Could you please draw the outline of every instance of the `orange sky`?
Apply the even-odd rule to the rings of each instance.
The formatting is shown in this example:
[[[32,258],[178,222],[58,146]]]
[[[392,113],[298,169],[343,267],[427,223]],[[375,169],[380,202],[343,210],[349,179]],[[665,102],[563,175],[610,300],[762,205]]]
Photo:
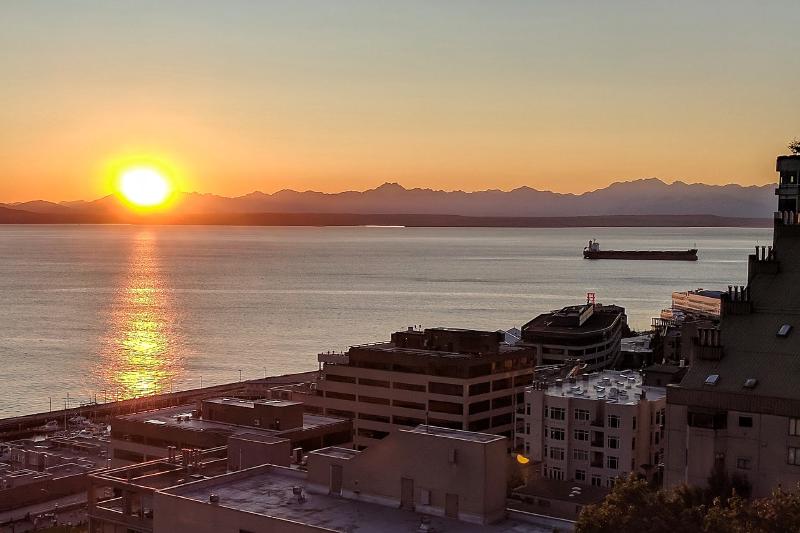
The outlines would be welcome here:
[[[0,5],[0,201],[93,199],[109,192],[108,168],[122,157],[158,158],[176,169],[182,189],[229,195],[286,188],[330,191],[371,188],[389,180],[409,186],[470,190],[527,186],[566,192],[592,190],[616,181],[649,177],[690,182],[760,184],[774,182],[774,159],[790,138],[800,135],[800,105],[795,101],[800,80],[800,39],[786,39],[797,30],[799,3],[678,2],[656,7],[630,2],[504,2],[502,10],[484,2],[443,3],[417,2],[377,6],[370,2],[217,3],[209,2],[123,2],[77,1],[67,4],[33,1]]]

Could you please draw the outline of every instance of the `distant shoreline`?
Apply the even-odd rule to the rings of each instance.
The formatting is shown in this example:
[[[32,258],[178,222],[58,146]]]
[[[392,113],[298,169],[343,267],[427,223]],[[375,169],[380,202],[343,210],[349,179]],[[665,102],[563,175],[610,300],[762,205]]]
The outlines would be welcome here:
[[[119,215],[96,213],[78,213],[48,214],[9,209],[0,209],[0,224],[40,225],[45,224],[130,224],[165,225],[267,226],[331,226],[354,227],[362,226],[437,227],[550,228],[593,227],[772,227],[772,218],[754,218],[724,217],[713,215],[615,215],[556,217],[495,217],[451,215],[407,214],[290,213],[183,214],[177,215],[160,214],[144,215],[129,214]]]

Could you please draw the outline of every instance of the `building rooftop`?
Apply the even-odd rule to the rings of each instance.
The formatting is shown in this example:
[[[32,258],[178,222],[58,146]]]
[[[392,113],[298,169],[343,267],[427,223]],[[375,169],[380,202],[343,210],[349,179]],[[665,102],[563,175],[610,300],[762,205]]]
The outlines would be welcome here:
[[[636,405],[642,398],[642,392],[646,393],[646,399],[652,401],[666,396],[666,389],[662,387],[643,386],[642,376],[639,372],[630,370],[616,371],[605,370],[605,371],[584,374],[574,379],[574,383],[569,380],[557,380],[545,389],[545,395],[552,396],[571,397],[602,401],[608,403],[628,405]]]
[[[246,432],[273,435],[278,435],[284,432],[299,429],[295,428],[284,430],[274,430],[263,428],[244,426],[192,417],[193,405],[184,405],[151,411],[147,411],[118,417],[119,419],[146,423],[160,426],[177,427],[187,430],[210,432],[229,433],[239,428],[246,428]],[[344,422],[344,419],[308,413],[303,413],[303,431]],[[285,402],[281,400],[268,400],[280,403],[294,404],[298,402]],[[227,399],[219,399],[223,402]]]
[[[427,434],[473,442],[484,443],[492,442],[506,438],[502,435],[488,434],[447,428],[427,425],[419,425],[414,428],[404,430],[412,433],[423,434]]]
[[[230,398],[225,397],[221,398],[214,398],[203,400],[204,403],[213,403],[223,405],[237,405],[245,407],[252,407],[257,404],[262,405],[267,405],[277,407],[286,407],[298,405],[302,405],[302,402],[274,399],[269,399],[249,400],[238,398]]]
[[[365,533],[377,531],[388,533],[406,533],[419,530],[424,516],[415,512],[313,492],[313,487],[309,487],[303,474],[286,468],[265,466],[170,489],[163,492],[209,504],[209,497],[213,494],[219,497],[219,506],[347,533]],[[458,532],[470,533],[484,531],[498,533],[519,533],[545,531],[533,524],[512,520],[506,520],[495,525],[485,526],[439,517],[425,516],[425,520],[431,525],[429,530],[441,533]],[[304,499],[297,498],[297,489],[302,490]]]
[[[613,327],[624,313],[624,309],[617,306],[596,306],[588,317],[580,319],[581,314],[586,312],[587,305],[566,307],[562,309],[539,315],[527,323],[522,327],[523,339],[527,340],[530,334],[544,334],[549,335],[553,334],[582,335],[590,335],[598,333]]]

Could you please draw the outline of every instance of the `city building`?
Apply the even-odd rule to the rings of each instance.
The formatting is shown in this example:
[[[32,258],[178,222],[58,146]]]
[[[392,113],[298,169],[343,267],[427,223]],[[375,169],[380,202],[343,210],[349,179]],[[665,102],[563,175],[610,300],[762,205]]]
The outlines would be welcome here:
[[[672,310],[673,314],[681,313],[681,314],[699,318],[704,318],[719,319],[720,315],[722,291],[712,290],[697,289],[693,291],[680,291],[672,293]]]
[[[352,418],[355,432],[353,441],[359,449],[374,444],[395,430],[425,424],[462,430],[487,432],[512,437],[514,406],[522,400],[523,388],[531,383],[535,361],[531,347],[506,344],[504,332],[494,332],[443,328],[411,329],[391,334],[391,341],[351,347],[345,354],[320,354],[320,378],[313,393],[303,398],[310,407],[319,409],[327,415]],[[296,392],[292,397],[304,397]]]
[[[798,219],[800,156],[780,156],[776,162],[780,180],[777,190],[778,210],[775,214],[773,247],[760,246],[748,258],[747,286],[731,286],[722,297],[720,327],[702,328],[692,338],[694,353],[689,370],[678,385],[667,385],[667,450],[665,480],[668,486],[686,484],[704,486],[712,471],[720,471],[746,481],[754,497],[766,496],[777,487],[794,487],[800,480],[800,388],[796,385],[800,370],[800,303],[796,289],[800,284],[800,225]]]
[[[645,386],[639,373],[635,371],[607,371],[577,374],[577,368],[566,378],[547,383],[537,382],[525,391],[524,411],[517,416],[524,422],[523,440],[525,456],[539,466],[543,478],[578,485],[606,488],[613,487],[616,480],[633,473],[652,479],[658,475],[658,466],[663,460],[663,426],[666,404],[666,388]]]
[[[46,510],[48,502],[56,502],[61,498],[84,493],[87,474],[108,467],[109,459],[109,440],[102,436],[86,436],[74,434],[66,436],[55,436],[42,439],[22,439],[8,442],[3,444],[4,453],[0,462],[0,512],[8,511],[35,505]]]
[[[268,464],[232,471],[223,448],[140,464],[92,476],[89,491],[90,533],[207,533],[280,532],[297,533],[331,531],[373,532],[405,532],[409,531],[522,533],[573,529],[573,523],[506,509],[507,445],[504,437],[429,426],[398,430],[363,451],[330,447],[310,452],[301,464],[282,465]]]
[[[214,398],[200,401],[199,410],[196,405],[185,405],[115,417],[111,423],[111,442],[113,466],[120,466],[168,456],[170,449],[196,448],[205,449],[226,445],[230,436],[246,433],[290,440],[292,448],[301,448],[305,451],[332,445],[345,444],[352,442],[352,424],[350,420],[304,412],[304,405],[299,402],[279,400],[246,400],[234,398]]]
[[[534,349],[534,354],[539,364],[563,364],[576,361],[587,365],[587,370],[591,371],[614,367],[620,357],[620,343],[623,332],[627,327],[627,319],[624,308],[614,305],[588,304],[565,307],[560,310],[539,315],[522,327],[522,343]]]

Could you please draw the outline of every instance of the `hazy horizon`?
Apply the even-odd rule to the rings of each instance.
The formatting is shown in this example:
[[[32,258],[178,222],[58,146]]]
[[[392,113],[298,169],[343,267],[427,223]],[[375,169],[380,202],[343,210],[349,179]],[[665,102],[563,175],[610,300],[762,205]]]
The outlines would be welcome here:
[[[613,2],[375,2],[302,0],[296,2],[122,1],[76,0],[65,4],[32,0],[0,5],[0,102],[0,197],[3,201],[96,199],[110,193],[109,171],[122,160],[145,158],[170,166],[177,188],[235,197],[256,190],[364,190],[385,182],[447,190],[513,189],[522,186],[568,193],[593,190],[613,183],[652,175],[671,181],[759,185],[773,182],[774,159],[799,132],[800,112],[793,89],[800,81],[800,40],[791,38],[800,19],[798,2],[679,1],[656,5],[621,0]]]
[[[603,190],[616,185],[621,185],[639,182],[651,182],[658,181],[665,185],[682,184],[691,186],[696,185],[714,187],[722,187],[735,186],[744,188],[755,187],[769,187],[773,183],[757,184],[719,183],[690,182],[678,179],[670,181],[651,177],[619,181],[615,181],[603,186],[583,191],[572,192],[532,187],[524,184],[511,188],[453,189],[419,186],[411,187],[397,181],[386,181],[373,186],[368,186],[362,189],[347,189],[328,191],[322,191],[311,189],[285,188],[271,191],[257,189],[234,195],[225,195],[210,191],[188,190],[176,190],[175,194],[192,195],[215,196],[226,198],[237,198],[253,194],[273,195],[281,192],[316,193],[328,195],[334,195],[346,193],[362,193],[376,190],[386,186],[398,186],[408,191],[415,190],[426,190],[438,192],[455,193],[461,192],[468,193],[474,193],[494,191],[509,192],[527,188],[536,190],[540,192],[567,195],[580,196]],[[40,201],[62,204],[85,202],[90,202],[117,195],[112,190],[102,196],[90,198],[49,199],[43,198],[30,198],[22,200],[4,200],[0,197],[0,204],[9,205]]]

